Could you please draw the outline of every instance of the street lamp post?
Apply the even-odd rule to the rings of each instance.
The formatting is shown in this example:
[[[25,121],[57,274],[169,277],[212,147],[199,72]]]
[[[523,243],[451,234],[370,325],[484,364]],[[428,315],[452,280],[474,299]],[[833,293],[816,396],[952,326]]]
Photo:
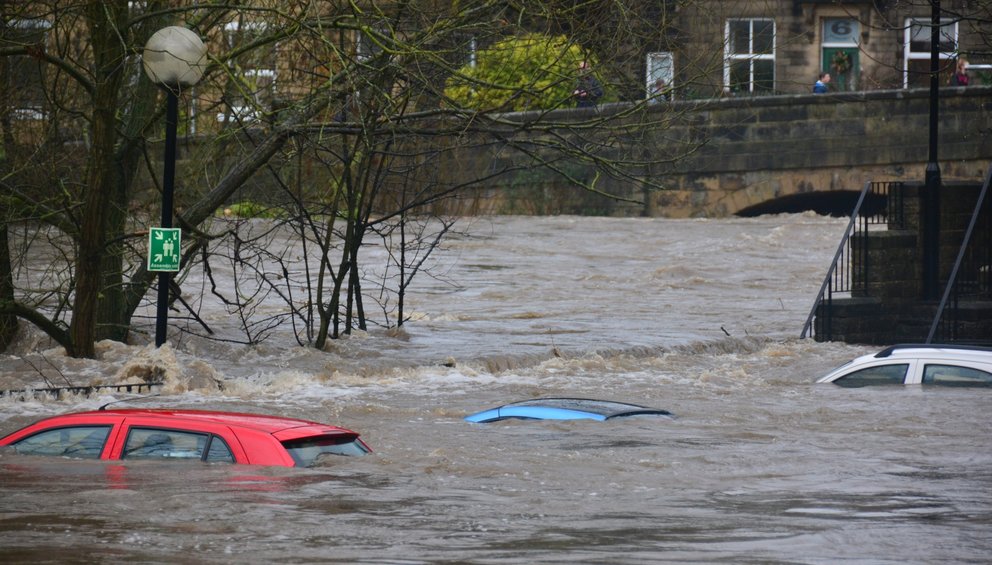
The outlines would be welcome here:
[[[161,228],[172,228],[178,110],[178,96],[184,88],[192,87],[202,77],[206,60],[206,49],[200,38],[191,30],[178,26],[171,26],[162,29],[153,34],[146,43],[142,57],[143,66],[148,78],[163,88],[167,94],[166,129],[161,220]],[[169,287],[171,273],[162,270],[159,274],[156,325],[156,348],[165,343],[167,331]]]
[[[931,40],[929,108],[929,148],[922,202],[923,222],[923,300],[937,300],[940,293],[939,283],[940,275],[939,243],[940,233],[940,193],[942,180],[938,160],[938,132],[940,40],[940,0],[931,0]]]

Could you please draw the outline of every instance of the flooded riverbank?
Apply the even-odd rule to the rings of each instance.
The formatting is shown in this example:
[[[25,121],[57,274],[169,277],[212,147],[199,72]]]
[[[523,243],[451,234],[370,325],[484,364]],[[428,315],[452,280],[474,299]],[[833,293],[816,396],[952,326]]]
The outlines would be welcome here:
[[[0,452],[2,556],[8,561],[116,562],[569,563],[759,562],[764,563],[895,563],[978,562],[992,552],[992,472],[987,417],[992,398],[985,390],[904,388],[856,389],[811,385],[816,377],[870,348],[797,339],[846,221],[806,214],[748,219],[700,220],[505,217],[474,221],[468,234],[448,243],[433,269],[445,276],[419,279],[408,297],[415,318],[400,332],[372,329],[315,352],[278,336],[253,348],[186,337],[163,349],[104,342],[98,360],[73,360],[25,338],[16,355],[4,355],[0,372],[5,382],[38,387],[47,381],[104,382],[159,371],[168,384],[159,396],[129,404],[266,412],[339,424],[359,431],[377,453],[309,469],[130,464],[47,460]],[[464,415],[510,401],[541,396],[608,398],[671,410],[676,419],[468,424]],[[0,434],[45,415],[98,407],[129,395],[100,394],[61,400],[0,398]],[[207,303],[204,313],[223,336],[225,313]]]

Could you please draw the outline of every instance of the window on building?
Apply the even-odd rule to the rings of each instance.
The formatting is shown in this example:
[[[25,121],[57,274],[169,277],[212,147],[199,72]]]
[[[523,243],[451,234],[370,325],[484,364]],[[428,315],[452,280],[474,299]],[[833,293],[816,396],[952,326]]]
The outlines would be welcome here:
[[[231,73],[224,95],[229,111],[217,114],[218,121],[236,120],[249,122],[259,120],[266,114],[273,110],[275,99],[277,49],[270,44],[255,48],[248,48],[229,62]],[[262,38],[266,32],[266,24],[262,22],[248,22],[238,21],[225,24],[224,33],[227,48],[234,50],[248,47]]]
[[[10,104],[15,119],[40,119],[44,117],[47,98],[45,87],[45,72],[46,64],[31,53],[42,53],[45,49],[46,36],[51,25],[46,19],[16,19],[8,22],[4,29],[5,43],[11,46],[27,49],[28,54],[14,56],[6,58],[6,87],[9,94]]]
[[[931,23],[929,19],[919,19],[911,18],[906,21],[904,36],[904,88],[915,87],[925,87],[929,85],[931,52]],[[939,36],[939,60],[949,60],[955,59],[958,45],[958,23],[954,20],[941,18]],[[952,63],[940,64],[943,75],[951,72]]]
[[[667,100],[672,100],[672,89],[674,85],[674,66],[672,52],[654,52],[647,55],[646,68],[646,95],[648,99],[656,101],[660,99]]]
[[[360,32],[356,35],[356,58],[360,61],[367,61],[382,53],[383,49],[379,42],[382,40],[375,36],[384,36],[389,34],[387,30],[376,27],[372,29],[374,33]]]
[[[477,60],[478,46],[476,37],[473,34],[469,39],[465,48],[464,56],[467,61],[467,65],[472,68],[477,67]]]
[[[775,79],[775,21],[767,19],[733,19],[726,22],[725,39],[726,52],[724,74],[725,88],[734,93],[770,93],[774,91]]]

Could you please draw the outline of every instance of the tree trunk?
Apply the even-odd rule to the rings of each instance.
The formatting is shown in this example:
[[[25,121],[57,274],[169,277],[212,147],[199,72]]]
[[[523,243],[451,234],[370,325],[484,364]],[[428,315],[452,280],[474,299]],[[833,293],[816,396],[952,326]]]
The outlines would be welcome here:
[[[104,281],[102,267],[106,255],[107,231],[117,176],[115,168],[115,148],[118,137],[116,116],[118,96],[122,82],[125,54],[116,30],[123,29],[127,6],[127,2],[101,3],[92,3],[86,9],[93,50],[95,83],[91,121],[91,135],[92,143],[86,180],[86,191],[80,226],[76,273],[75,299],[70,329],[72,347],[68,353],[75,357],[93,357],[95,353],[94,345],[97,337],[98,304]]]
[[[14,291],[8,237],[8,228],[6,222],[0,222],[0,302],[14,302]],[[15,337],[18,326],[18,321],[16,316],[12,314],[0,314],[0,352],[5,351]],[[1,209],[0,214],[5,214]]]
[[[6,109],[10,108],[10,102],[9,98],[10,90],[9,63],[7,58],[1,58],[0,63],[0,126],[3,133],[3,154],[0,158],[0,176],[6,176],[9,170],[8,163],[15,146],[11,129],[10,114]],[[8,235],[8,222],[9,212],[5,203],[6,197],[0,197],[0,302],[13,302],[15,298]],[[19,323],[15,314],[0,314],[0,352],[5,351],[13,339]],[[9,16],[0,8],[0,26],[5,25]]]

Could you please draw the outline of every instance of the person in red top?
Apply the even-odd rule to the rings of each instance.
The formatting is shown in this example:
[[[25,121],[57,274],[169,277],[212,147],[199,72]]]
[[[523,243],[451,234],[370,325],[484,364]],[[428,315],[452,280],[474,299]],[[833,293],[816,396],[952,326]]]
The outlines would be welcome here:
[[[959,58],[955,67],[955,71],[950,80],[950,84],[953,86],[968,86],[969,82],[969,77],[967,74],[967,68],[968,64],[966,59]]]

